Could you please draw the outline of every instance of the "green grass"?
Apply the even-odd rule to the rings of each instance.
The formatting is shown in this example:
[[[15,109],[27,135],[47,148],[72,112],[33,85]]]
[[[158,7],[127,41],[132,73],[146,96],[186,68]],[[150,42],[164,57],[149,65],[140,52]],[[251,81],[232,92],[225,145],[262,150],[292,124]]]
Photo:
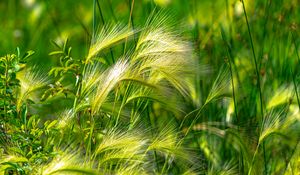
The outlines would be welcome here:
[[[70,1],[18,1],[0,2],[0,10],[7,9],[7,13],[0,14],[0,18],[5,25],[0,29],[1,43],[0,74],[0,174],[6,175],[87,174],[212,174],[247,174],[251,175],[262,174],[300,174],[299,143],[300,136],[299,67],[299,2],[295,0],[276,2],[270,0],[258,1],[241,0],[209,1],[150,0],[146,1],[124,0],[113,1],[109,0],[74,3]]]

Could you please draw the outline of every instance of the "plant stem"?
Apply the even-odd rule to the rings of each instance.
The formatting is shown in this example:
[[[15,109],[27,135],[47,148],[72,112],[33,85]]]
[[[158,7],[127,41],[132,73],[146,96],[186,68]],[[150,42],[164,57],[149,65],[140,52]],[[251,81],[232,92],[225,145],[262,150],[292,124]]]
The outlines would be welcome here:
[[[128,28],[132,27],[130,28],[134,29],[133,16],[132,18],[134,6],[135,0],[129,0],[129,7],[130,13],[128,21]],[[124,53],[125,55],[127,44],[127,39],[128,41],[127,37],[124,44]],[[135,37],[134,40],[135,42]]]
[[[298,106],[300,111],[300,102],[298,92],[298,90],[295,77],[296,77],[296,70],[293,74],[292,72],[293,83],[296,95]],[[300,60],[300,58],[297,48],[298,50],[298,46],[295,39],[293,32],[291,32],[294,45],[296,54],[298,59],[298,64]]]
[[[291,68],[290,70],[292,74],[293,83],[296,97],[297,98],[297,102],[299,110],[300,110],[300,103],[298,91],[297,85],[295,77],[296,77],[296,72],[293,72]],[[298,138],[297,142],[294,148],[293,149],[292,153],[289,159],[288,158],[288,162],[286,166],[285,171],[286,173],[289,164],[293,156],[296,151],[300,141],[300,138]],[[296,54],[298,59],[298,64],[300,60],[300,58],[297,48],[298,50],[298,48],[293,32],[291,32],[293,42],[295,49]]]
[[[161,175],[163,175],[167,166],[169,155],[167,155],[165,159],[165,160],[164,164],[162,168]]]
[[[195,118],[194,118],[192,122],[188,128],[185,134],[184,133],[184,137],[187,136],[190,131],[194,125],[197,120],[198,120],[201,115],[200,114],[204,107],[204,105],[205,107],[207,103],[206,103],[201,106],[201,107],[197,109],[192,111],[185,116],[184,119],[181,124],[179,128],[182,129],[182,127],[184,123],[184,122],[188,116],[197,111],[198,111]]]
[[[129,23],[128,25],[129,27],[131,22],[131,26],[133,30],[134,28],[133,13],[134,6],[135,0],[129,0],[129,2],[131,2],[130,8],[130,12]],[[135,36],[134,39],[135,41]]]
[[[247,26],[249,38],[250,38],[251,50],[252,50],[253,58],[255,64],[255,68],[257,79],[257,87],[259,91],[260,103],[261,110],[261,114],[262,118],[264,116],[263,111],[263,107],[262,92],[260,82],[260,76],[258,68],[257,60],[254,47],[252,36],[249,23],[245,7],[244,0],[241,0],[241,1],[243,5],[244,14]]]
[[[6,101],[7,95],[8,79],[8,69],[9,61],[7,57],[9,56],[5,56],[6,60],[5,67],[5,81],[4,92],[3,96],[4,94],[4,101],[3,99],[4,105],[4,131],[6,131],[6,127],[5,125],[7,118],[7,110]]]
[[[92,35],[93,39],[95,39],[96,29],[96,24],[97,22],[96,19],[97,21],[96,16],[96,7],[95,3],[96,5],[96,0],[94,0],[93,3],[93,30]]]
[[[96,5],[100,14],[101,21],[103,26],[105,25],[105,22],[101,7],[99,1],[100,0],[94,0],[94,9],[96,11],[95,9],[96,9]],[[112,59],[112,63],[115,63],[115,61],[112,49],[110,47],[109,51],[110,50],[111,57]],[[96,12],[95,13],[94,11],[93,21],[96,20]],[[94,28],[94,35],[93,35],[96,40],[95,36],[96,36],[95,32],[96,34],[96,30]],[[94,27],[96,27],[95,25]]]
[[[94,118],[92,114],[90,114],[90,131],[88,139],[88,140],[86,151],[87,149],[86,153],[87,152],[85,157],[86,159],[85,163],[86,162],[90,159],[91,159],[92,155],[92,149],[91,151],[92,147],[92,139],[94,128]]]
[[[227,40],[226,37],[225,33],[222,29],[221,32],[221,33],[224,44],[227,46],[227,55],[229,56],[229,60],[228,60],[230,72],[231,78],[232,89],[232,93],[233,97],[234,105],[235,116],[237,120],[238,125],[240,121],[238,116],[237,109],[237,104],[236,100],[235,89],[233,77],[233,72],[231,62],[233,62],[233,56],[232,51],[230,45]]]
[[[103,15],[100,4],[98,0],[96,0],[97,7],[100,14],[100,16],[102,24],[103,26],[105,23],[104,16]],[[96,16],[95,17],[96,19]]]
[[[256,155],[258,151],[260,143],[258,143],[255,150],[251,163],[248,173],[248,175],[252,175],[251,174],[253,167],[254,161],[256,157]]]
[[[146,105],[147,105],[146,110],[147,115],[149,124],[150,124],[151,128],[151,133],[152,137],[154,137],[154,133],[153,130],[154,130],[156,126],[155,127],[155,123],[153,123],[151,119],[150,112],[149,108],[151,107],[148,105],[152,103],[149,103],[149,100]],[[157,172],[159,172],[159,164],[157,156],[157,153],[155,149],[154,151],[154,158]]]
[[[263,54],[265,46],[265,39],[267,32],[267,24],[269,16],[270,9],[272,1],[273,0],[268,0],[267,4],[266,5],[265,10],[264,10],[266,15],[265,15],[264,19],[265,18],[264,26],[263,30],[263,34],[262,43],[263,43],[260,51],[259,58],[262,58],[263,56]],[[259,66],[259,71],[261,67],[261,63],[262,65],[261,61],[262,62],[261,60],[263,59],[260,59]]]
[[[256,74],[257,78],[257,87],[259,91],[260,104],[261,120],[263,120],[264,113],[263,110],[263,104],[262,93],[260,81],[260,76],[258,68],[257,60],[256,58],[254,46],[251,32],[249,23],[245,6],[244,1],[245,0],[241,0],[243,7],[244,14],[247,26],[249,38],[250,38],[250,41],[252,52],[255,65]],[[263,148],[264,166],[264,174],[267,174],[267,165],[265,151],[264,141],[263,144]]]

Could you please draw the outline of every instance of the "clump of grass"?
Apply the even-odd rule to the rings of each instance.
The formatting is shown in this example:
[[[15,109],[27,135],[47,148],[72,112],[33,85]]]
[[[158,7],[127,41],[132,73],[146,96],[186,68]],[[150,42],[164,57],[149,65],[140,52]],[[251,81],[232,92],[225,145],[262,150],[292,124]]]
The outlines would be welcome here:
[[[52,65],[49,73],[39,64],[25,63],[28,56],[33,55],[32,51],[28,52],[22,57],[18,48],[16,54],[8,54],[0,58],[0,174],[170,174],[297,174],[299,170],[299,128],[298,65],[299,61],[297,31],[297,1],[279,2],[275,5],[270,1],[235,1],[231,0],[216,2],[205,1],[201,2],[160,1],[93,1],[93,14],[79,19],[88,5],[73,9],[73,5],[66,1],[59,4],[66,4],[75,13],[91,42],[85,54],[77,34],[79,29],[72,26],[72,30],[55,25],[62,21],[67,25],[72,20],[56,20],[56,16],[50,16],[60,36],[53,44],[58,49],[47,56],[60,58]],[[41,26],[37,31],[29,45],[36,43],[39,33],[51,36],[51,28]],[[49,3],[32,2],[31,8],[47,6],[47,12],[59,12],[62,6],[55,10]],[[21,37],[30,36],[31,30],[10,29]],[[70,42],[60,42],[68,33],[72,33]],[[86,26],[90,22],[94,24],[90,35]],[[9,7],[15,7],[16,2],[9,2]],[[168,16],[164,9],[172,9]],[[149,17],[144,10],[152,12]],[[45,13],[42,19],[48,21]],[[38,53],[37,58],[43,57]],[[15,21],[19,21],[16,14]]]

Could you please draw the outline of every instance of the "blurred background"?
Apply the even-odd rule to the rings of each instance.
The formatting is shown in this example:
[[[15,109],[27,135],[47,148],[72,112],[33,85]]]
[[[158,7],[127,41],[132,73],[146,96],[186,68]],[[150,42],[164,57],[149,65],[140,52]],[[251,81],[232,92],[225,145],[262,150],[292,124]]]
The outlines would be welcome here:
[[[51,48],[50,40],[53,40],[59,43],[63,43],[68,37],[73,48],[73,52],[79,57],[83,57],[86,53],[93,30],[93,0],[88,1],[56,0],[1,0],[0,5],[1,12],[0,17],[1,22],[0,33],[1,40],[0,43],[1,48],[0,53],[2,55],[8,52],[13,52],[16,47],[20,47],[22,51],[34,49],[37,53],[35,59],[42,59],[46,62],[50,61],[47,56]],[[128,23],[131,8],[133,1],[132,20],[134,26],[142,26],[151,12],[155,9],[162,9],[171,13],[178,25],[181,25],[180,31],[188,31],[190,35],[198,40],[198,45],[201,49],[211,49],[215,45],[214,41],[220,37],[219,26],[220,24],[231,33],[233,39],[237,37],[242,40],[242,32],[246,32],[244,22],[242,4],[237,0],[220,0],[216,1],[206,0],[191,0],[187,1],[179,0],[102,0],[97,3],[98,22],[97,26],[100,27],[104,23]],[[266,26],[271,30],[267,32],[276,33],[276,27],[274,21],[281,24],[282,30],[299,21],[299,0],[275,1],[269,5],[269,1],[251,1],[247,0],[245,3],[251,23],[255,24],[252,31],[258,35],[254,35],[259,38],[262,33],[264,18],[266,7],[273,13],[268,13],[270,21]]]

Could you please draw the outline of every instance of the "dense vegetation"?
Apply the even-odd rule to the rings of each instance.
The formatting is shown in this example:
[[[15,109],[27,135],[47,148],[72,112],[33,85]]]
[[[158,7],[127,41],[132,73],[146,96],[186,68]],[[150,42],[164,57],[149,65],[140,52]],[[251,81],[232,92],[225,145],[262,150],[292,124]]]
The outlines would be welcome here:
[[[2,25],[0,29],[1,42],[0,59],[0,174],[9,175],[92,174],[199,174],[224,175],[238,174],[259,175],[278,174],[295,175],[300,173],[300,149],[299,52],[299,38],[300,2],[296,0],[278,1],[266,0],[260,1],[240,0],[213,1],[207,0],[192,0],[188,1],[172,0],[122,0],[66,1],[5,0],[0,2],[0,10],[7,12],[0,14]]]

